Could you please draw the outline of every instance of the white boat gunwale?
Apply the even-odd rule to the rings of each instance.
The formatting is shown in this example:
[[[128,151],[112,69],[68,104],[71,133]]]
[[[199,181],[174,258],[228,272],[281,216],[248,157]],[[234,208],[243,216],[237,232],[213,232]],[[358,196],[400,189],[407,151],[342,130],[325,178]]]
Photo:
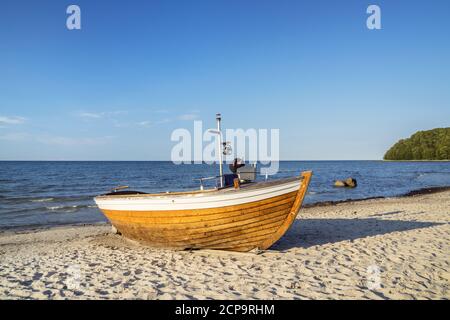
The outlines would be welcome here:
[[[291,178],[275,181],[256,183],[246,188],[237,189],[231,188],[225,189],[221,189],[213,193],[198,193],[192,194],[188,193],[173,195],[167,194],[163,194],[159,197],[146,197],[146,194],[131,195],[103,196],[95,198],[97,205],[102,209],[120,211],[144,211],[151,210],[158,211],[189,210],[215,208],[237,205],[268,199],[296,191],[300,188],[301,181],[298,177],[293,179]]]

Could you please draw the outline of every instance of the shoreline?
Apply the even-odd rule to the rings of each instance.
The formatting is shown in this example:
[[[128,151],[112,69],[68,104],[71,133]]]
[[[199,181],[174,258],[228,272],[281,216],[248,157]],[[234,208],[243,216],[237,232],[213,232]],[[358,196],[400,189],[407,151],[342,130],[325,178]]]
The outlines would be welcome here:
[[[358,202],[370,200],[385,199],[390,199],[405,198],[417,196],[422,195],[437,193],[443,192],[450,191],[450,186],[442,186],[438,187],[432,187],[416,189],[399,195],[387,197],[385,196],[378,196],[365,198],[355,199],[351,199],[332,201],[324,201],[310,204],[306,204],[301,207],[303,208],[324,207],[329,206],[333,206],[339,204],[345,203]]]
[[[334,206],[340,204],[350,203],[355,202],[360,202],[369,200],[386,199],[407,198],[416,196],[450,191],[450,186],[441,186],[439,187],[432,187],[416,189],[403,194],[398,195],[390,197],[380,196],[356,199],[349,199],[333,201],[325,201],[308,204],[304,204],[300,210],[308,208],[323,207]],[[110,225],[109,221],[103,221],[105,222],[98,221],[100,222],[88,223],[81,222],[79,223],[65,223],[50,225],[29,225],[14,227],[0,227],[0,235],[10,232],[17,233],[25,233],[56,228],[72,227],[95,226]]]
[[[213,250],[178,251],[152,248],[113,234],[108,224],[66,226],[30,231],[0,233],[0,299],[220,299],[450,299],[450,190],[433,190],[418,195],[349,202],[317,207],[303,208],[287,233],[267,251],[242,253]]]
[[[387,162],[450,162],[450,160],[390,160],[384,159],[380,161]]]

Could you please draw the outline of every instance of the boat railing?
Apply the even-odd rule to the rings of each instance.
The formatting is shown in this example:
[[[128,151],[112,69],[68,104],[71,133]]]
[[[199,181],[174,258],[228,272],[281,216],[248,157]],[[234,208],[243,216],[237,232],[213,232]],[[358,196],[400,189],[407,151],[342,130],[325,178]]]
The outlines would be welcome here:
[[[221,186],[220,183],[221,182],[217,179],[223,178],[228,175],[226,174],[222,175],[212,176],[207,177],[197,178],[192,179],[195,181],[199,181],[200,185],[200,190],[204,190],[205,186],[203,181],[214,180],[215,178],[216,182],[215,184],[217,189],[220,189],[229,187],[230,185],[225,186]],[[264,180],[267,180],[267,176],[266,179]]]
[[[195,181],[199,181],[200,183],[200,190],[204,190],[205,186],[203,181],[214,180],[215,178],[216,182],[215,184],[217,189],[221,189],[226,187],[225,186],[221,186],[219,179],[223,178],[227,175],[225,173],[224,175],[211,176],[207,177],[197,178],[192,179]]]
[[[192,180],[199,181],[200,183],[200,190],[204,190],[204,186],[203,182],[209,180],[218,179],[222,176],[211,176],[209,177],[195,178]]]

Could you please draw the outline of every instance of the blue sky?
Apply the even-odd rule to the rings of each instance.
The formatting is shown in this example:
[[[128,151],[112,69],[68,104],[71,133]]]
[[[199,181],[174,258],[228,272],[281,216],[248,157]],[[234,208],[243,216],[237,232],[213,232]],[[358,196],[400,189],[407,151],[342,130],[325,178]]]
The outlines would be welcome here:
[[[205,126],[214,126],[215,112],[223,113],[225,128],[280,128],[281,159],[320,160],[337,159],[381,159],[387,148],[399,139],[420,130],[449,126],[450,112],[450,1],[356,1],[269,1],[265,0],[189,1],[11,1],[0,3],[0,160],[168,160],[173,143],[169,138],[173,129],[183,127],[191,129],[193,119],[203,120]],[[66,8],[71,4],[80,5],[82,29],[69,31],[66,27]],[[371,4],[380,5],[382,15],[382,30],[368,30],[366,9]]]

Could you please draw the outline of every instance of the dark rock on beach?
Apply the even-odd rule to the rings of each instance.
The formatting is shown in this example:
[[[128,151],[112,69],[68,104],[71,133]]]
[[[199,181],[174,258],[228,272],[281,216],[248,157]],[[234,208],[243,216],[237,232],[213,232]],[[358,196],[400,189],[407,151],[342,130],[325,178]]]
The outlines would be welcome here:
[[[334,184],[335,187],[345,187],[354,188],[357,186],[357,182],[356,179],[350,177],[345,180],[336,180]]]

